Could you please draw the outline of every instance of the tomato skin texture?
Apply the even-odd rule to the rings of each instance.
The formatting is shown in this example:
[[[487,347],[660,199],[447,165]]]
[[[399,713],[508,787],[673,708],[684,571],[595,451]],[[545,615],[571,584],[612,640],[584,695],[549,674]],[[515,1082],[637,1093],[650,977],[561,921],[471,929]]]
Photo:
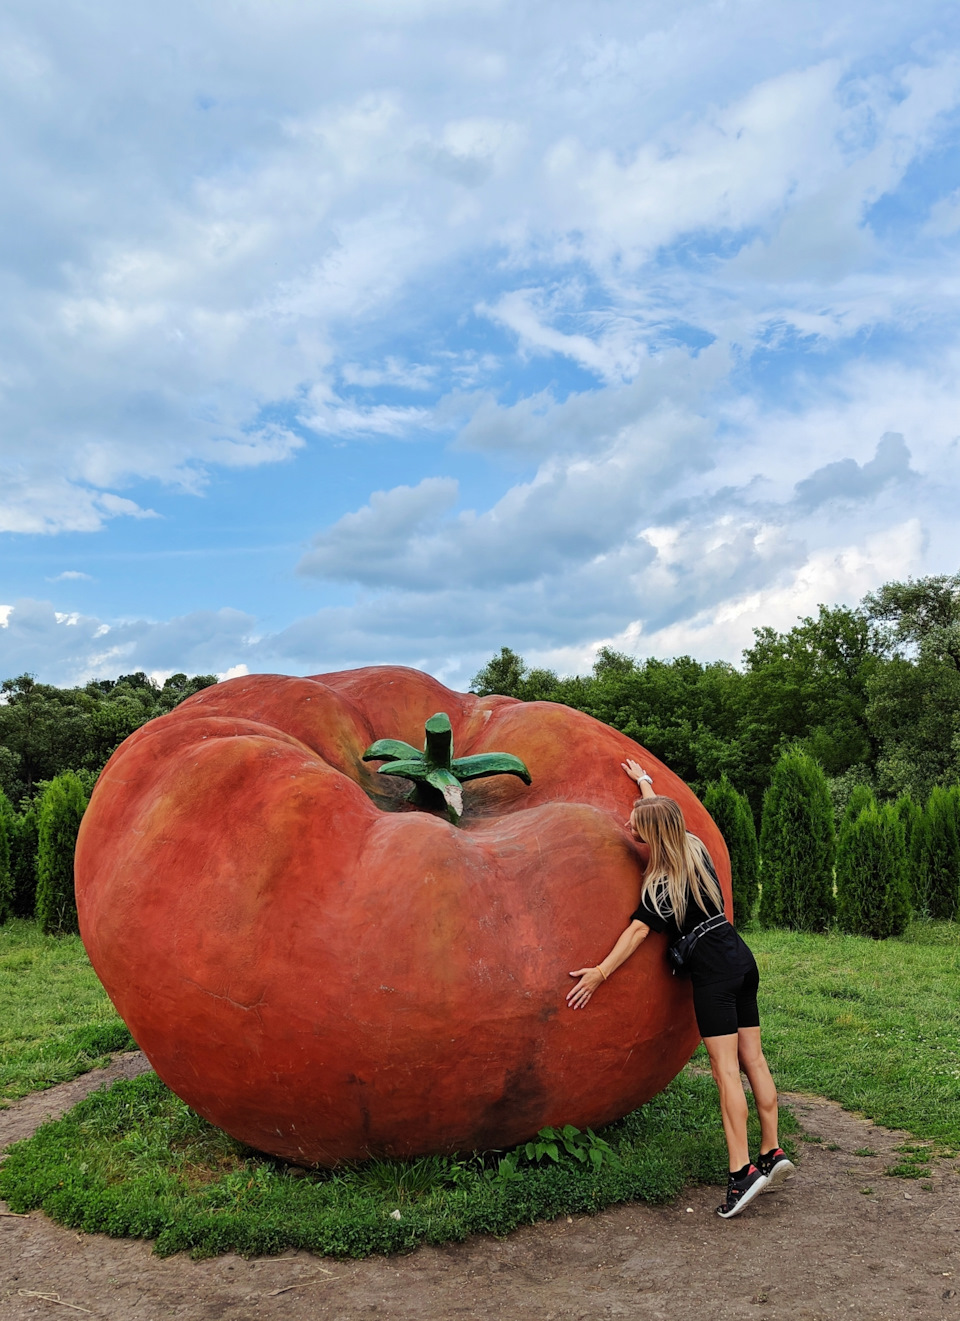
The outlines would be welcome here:
[[[628,1112],[661,1090],[687,1062],[698,1041],[688,983],[670,977],[662,937],[653,934],[581,1012],[566,1008],[570,971],[603,958],[637,906],[642,860],[624,826],[636,791],[619,766],[629,756],[651,770],[657,790],[674,796],[715,861],[729,903],[729,861],[723,841],[702,805],[678,778],[624,735],[579,712],[554,704],[454,693],[422,673],[397,667],[373,667],[307,679],[255,674],[204,690],[132,735],[114,754],[97,783],[77,841],[76,882],[81,931],[90,958],[118,1011],[164,1082],[206,1118],[255,1148],[304,1164],[510,1146],[551,1125],[597,1126]],[[424,721],[439,710],[450,714],[457,756],[496,750],[521,757],[533,777],[529,788],[511,775],[479,780],[464,786],[465,814],[459,826],[401,801],[406,784],[361,762],[363,750],[382,736],[422,745]]]

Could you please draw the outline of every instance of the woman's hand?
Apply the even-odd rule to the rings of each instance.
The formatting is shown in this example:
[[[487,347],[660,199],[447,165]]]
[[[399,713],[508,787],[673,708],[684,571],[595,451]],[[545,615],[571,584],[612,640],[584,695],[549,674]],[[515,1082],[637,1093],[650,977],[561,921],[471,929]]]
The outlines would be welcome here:
[[[571,977],[576,977],[580,979],[575,987],[570,990],[566,998],[569,1008],[578,1009],[586,1007],[592,996],[605,979],[597,966],[585,968],[569,973]]]
[[[628,759],[621,764],[624,771],[637,785],[642,798],[648,798],[656,796],[649,773],[645,772],[642,766],[634,760]]]

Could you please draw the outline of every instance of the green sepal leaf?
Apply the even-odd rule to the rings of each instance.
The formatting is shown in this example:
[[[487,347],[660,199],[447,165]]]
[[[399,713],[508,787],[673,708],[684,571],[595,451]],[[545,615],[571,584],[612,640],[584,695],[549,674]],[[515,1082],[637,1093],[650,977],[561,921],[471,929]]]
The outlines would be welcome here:
[[[425,781],[430,773],[430,767],[418,753],[417,759],[403,760],[398,760],[384,765],[379,768],[379,774],[400,776],[409,778],[419,782]]]
[[[441,793],[446,803],[449,816],[454,823],[459,819],[463,812],[463,804],[462,789],[458,779],[449,771],[437,768],[429,771],[424,778],[426,783]]]
[[[390,761],[422,759],[423,754],[418,749],[403,741],[389,738],[385,738],[375,741],[362,755],[362,761],[379,760]]]
[[[451,764],[451,770],[458,780],[465,781],[500,774],[512,774],[517,776],[527,784],[531,783],[530,773],[521,759],[509,753],[484,753],[454,759]]]

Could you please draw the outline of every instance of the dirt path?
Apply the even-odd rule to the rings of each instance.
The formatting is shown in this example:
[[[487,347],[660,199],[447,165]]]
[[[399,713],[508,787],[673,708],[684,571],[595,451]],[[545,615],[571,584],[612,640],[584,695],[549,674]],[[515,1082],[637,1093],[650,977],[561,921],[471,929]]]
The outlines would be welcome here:
[[[670,1207],[623,1206],[601,1214],[519,1230],[504,1241],[477,1238],[451,1248],[423,1248],[408,1256],[344,1263],[303,1253],[246,1261],[233,1256],[197,1263],[181,1257],[159,1261],[146,1243],[81,1235],[54,1225],[39,1213],[22,1218],[0,1215],[0,1318],[4,1321],[91,1316],[109,1321],[217,1321],[307,1321],[355,1321],[377,1317],[407,1321],[594,1321],[601,1317],[662,1318],[666,1321],[761,1321],[831,1321],[838,1317],[878,1321],[960,1317],[960,1170],[953,1161],[935,1167],[929,1188],[883,1174],[904,1135],[881,1129],[817,1098],[785,1095],[809,1135],[822,1141],[802,1144],[802,1170],[783,1190],[763,1196],[738,1219],[724,1223],[713,1214],[719,1191],[696,1187]],[[144,1071],[142,1057],[124,1056],[107,1069],[29,1098],[0,1114],[0,1147],[25,1135],[46,1115],[62,1113],[95,1087]],[[868,1147],[876,1156],[854,1156]]]

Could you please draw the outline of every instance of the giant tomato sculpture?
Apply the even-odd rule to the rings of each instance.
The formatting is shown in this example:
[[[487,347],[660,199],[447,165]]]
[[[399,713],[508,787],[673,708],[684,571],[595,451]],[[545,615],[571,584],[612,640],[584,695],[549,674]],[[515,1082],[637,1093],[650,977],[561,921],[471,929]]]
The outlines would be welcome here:
[[[344,1159],[500,1147],[522,1141],[547,1124],[598,1125],[624,1114],[663,1088],[687,1061],[698,1040],[688,985],[669,976],[661,937],[653,935],[581,1012],[566,1008],[569,971],[604,957],[637,904],[642,872],[638,851],[624,826],[635,792],[619,763],[636,756],[654,771],[657,788],[680,801],[688,828],[705,839],[729,896],[729,865],[722,839],[704,809],[682,782],[625,736],[586,715],[555,704],[457,694],[417,671],[384,666],[313,677],[249,676],[208,688],[132,735],[111,758],[96,787],[78,839],[76,873],[81,932],[95,970],[161,1079],[200,1113],[244,1142],[295,1162],[331,1164]],[[409,784],[361,760],[368,746],[385,737],[422,747],[425,721],[447,711],[458,756],[508,752],[526,764],[533,784],[505,774],[465,784],[459,822],[406,800]]]

